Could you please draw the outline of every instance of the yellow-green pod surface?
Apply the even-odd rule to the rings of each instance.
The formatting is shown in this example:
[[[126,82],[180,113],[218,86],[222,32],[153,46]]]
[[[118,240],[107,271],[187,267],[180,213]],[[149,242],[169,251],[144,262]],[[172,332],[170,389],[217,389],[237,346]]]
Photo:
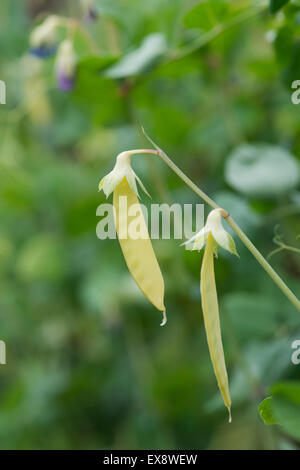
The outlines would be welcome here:
[[[127,214],[133,205],[140,206],[138,198],[129,185],[125,177],[120,184],[115,188],[114,193],[113,201],[115,212],[115,220],[117,233],[122,251],[129,270],[132,276],[140,289],[144,294],[157,309],[163,312],[164,318],[162,325],[166,323],[164,300],[164,281],[149,236],[145,220],[143,216],[139,218],[140,227],[139,231],[144,234],[144,238],[134,238],[127,232],[129,224],[135,218]],[[127,213],[120,208],[120,204],[124,195],[127,199]],[[119,233],[123,234],[127,234],[126,238],[122,238]]]
[[[202,306],[203,311],[205,328],[206,332],[210,355],[220,391],[222,395],[225,405],[228,409],[229,413],[229,421],[231,421],[231,416],[230,411],[231,405],[231,401],[228,384],[228,378],[225,361],[221,335],[217,294],[214,270],[214,255],[213,250],[215,242],[211,233],[209,233],[202,262],[200,286]]]

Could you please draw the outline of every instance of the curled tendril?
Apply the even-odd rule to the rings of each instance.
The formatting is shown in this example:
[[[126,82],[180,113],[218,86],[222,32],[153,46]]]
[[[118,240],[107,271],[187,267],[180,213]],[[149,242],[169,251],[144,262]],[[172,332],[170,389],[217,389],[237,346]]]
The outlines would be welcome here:
[[[279,231],[280,227],[278,224],[275,228],[275,235],[273,239],[273,241],[278,247],[270,253],[267,257],[267,259],[269,259],[274,255],[280,252],[285,250],[300,254],[300,248],[295,247],[285,244],[283,240],[283,236]],[[300,234],[296,236],[296,240],[300,238]]]

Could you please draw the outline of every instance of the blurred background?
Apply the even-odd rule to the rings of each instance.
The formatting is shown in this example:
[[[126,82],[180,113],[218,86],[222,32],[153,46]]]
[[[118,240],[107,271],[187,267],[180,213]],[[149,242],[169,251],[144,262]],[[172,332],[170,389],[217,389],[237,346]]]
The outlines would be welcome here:
[[[250,2],[175,0],[22,1],[2,0],[0,6],[0,79],[6,82],[6,104],[0,104],[0,339],[7,343],[7,365],[0,365],[0,448],[7,449],[296,449],[300,447],[300,367],[291,362],[292,342],[300,338],[300,314],[288,301],[240,242],[236,239],[240,260],[222,252],[215,264],[224,346],[233,402],[231,426],[221,400],[209,356],[200,304],[199,277],[202,254],[184,251],[177,240],[153,241],[166,284],[167,327],[159,328],[160,314],[143,296],[130,278],[117,240],[99,240],[96,236],[96,209],[106,198],[96,189],[100,179],[113,168],[115,157],[122,150],[150,147],[141,132],[141,125],[191,179],[233,215],[264,256],[281,247],[269,260],[299,298],[300,294],[300,226],[299,213],[300,105],[291,103],[293,80],[300,80],[300,1]],[[161,162],[149,156],[134,159],[133,166],[152,195],[152,202],[200,203],[196,196]],[[60,75],[55,49],[68,36],[77,56],[67,88],[56,78]],[[52,14],[62,17],[53,40],[32,46],[29,35]],[[280,425],[266,425],[257,410],[260,403],[271,394],[273,406],[264,412]]]

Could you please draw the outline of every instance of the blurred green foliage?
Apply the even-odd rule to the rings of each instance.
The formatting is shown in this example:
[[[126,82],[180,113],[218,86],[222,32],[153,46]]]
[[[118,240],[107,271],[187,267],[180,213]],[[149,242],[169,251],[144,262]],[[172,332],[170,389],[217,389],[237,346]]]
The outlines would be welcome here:
[[[300,1],[253,2],[161,0],[97,0],[98,19],[93,23],[81,23],[89,38],[75,30],[73,38],[78,60],[76,89],[64,95],[55,84],[54,59],[40,60],[28,55],[30,31],[51,12],[82,20],[81,10],[77,1],[2,0],[0,6],[0,78],[7,83],[7,105],[0,105],[0,338],[7,344],[7,365],[0,366],[0,447],[12,449],[68,448],[251,449],[298,448],[300,440],[299,388],[300,366],[291,364],[292,341],[300,338],[300,316],[238,240],[239,261],[222,253],[215,265],[224,345],[233,402],[233,423],[229,425],[220,399],[207,348],[200,304],[199,281],[201,254],[187,252],[172,240],[155,241],[155,248],[166,282],[166,299],[169,321],[164,329],[159,328],[160,315],[140,293],[128,274],[117,240],[99,241],[96,236],[96,209],[105,197],[96,191],[99,180],[113,165],[115,156],[123,150],[148,146],[141,132],[141,125],[195,182],[231,212],[265,256],[274,249],[274,228],[278,223],[287,245],[299,246],[300,221],[299,214],[300,107],[291,103],[291,82],[300,78]],[[199,203],[188,188],[160,162],[147,155],[133,163],[156,202]],[[299,297],[300,256],[284,250],[271,258],[274,266]],[[266,426],[256,409],[262,400],[272,395],[277,425]]]

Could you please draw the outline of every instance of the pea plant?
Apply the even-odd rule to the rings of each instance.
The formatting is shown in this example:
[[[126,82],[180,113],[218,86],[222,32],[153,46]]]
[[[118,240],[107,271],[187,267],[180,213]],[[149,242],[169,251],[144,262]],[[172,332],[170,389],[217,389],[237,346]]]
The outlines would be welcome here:
[[[156,150],[145,149],[125,151],[118,155],[114,169],[100,181],[99,190],[103,190],[107,198],[113,191],[113,200],[117,233],[127,266],[132,276],[143,293],[157,309],[163,312],[162,327],[167,323],[166,310],[164,303],[164,280],[151,243],[144,218],[140,208],[139,217],[143,236],[137,239],[132,237],[127,229],[128,221],[127,213],[122,213],[120,203],[122,196],[127,198],[128,213],[130,212],[130,208],[139,204],[137,182],[146,194],[147,192],[142,182],[131,167],[131,156],[138,154],[153,154],[159,157],[199,196],[213,209],[209,214],[205,225],[198,233],[184,244],[192,246],[192,250],[200,251],[205,246],[200,275],[200,288],[203,316],[209,350],[212,363],[221,395],[229,413],[229,422],[231,422],[231,400],[229,390],[228,379],[222,342],[214,266],[214,256],[217,256],[220,247],[238,256],[234,241],[221,225],[223,218],[272,279],[295,307],[300,311],[300,301],[275,271],[226,210],[220,207],[207,195],[190,180],[144,131],[145,136]]]
[[[300,312],[300,301],[257,248],[222,204],[216,202],[190,179],[144,131],[145,136],[152,145],[152,149],[127,150],[118,154],[113,170],[100,181],[99,188],[108,198],[113,192],[113,202],[117,235],[129,271],[142,293],[162,315],[161,326],[167,325],[167,311],[165,301],[165,285],[164,278],[152,245],[140,203],[139,189],[148,194],[147,190],[131,165],[131,158],[136,155],[148,154],[159,158],[211,209],[204,226],[197,234],[183,244],[192,250],[199,252],[204,249],[200,273],[200,291],[203,317],[210,357],[221,395],[231,420],[231,399],[222,340],[214,265],[220,247],[239,258],[234,240],[221,223],[226,223],[232,230],[294,307]],[[124,99],[124,109],[131,124],[141,124],[134,121],[129,95],[131,88],[143,81],[145,71],[158,63],[167,66],[197,52],[222,33],[265,11],[266,1],[256,1],[248,7],[233,12],[226,22],[222,23],[223,9],[225,2],[212,2],[213,27],[182,47],[166,52],[166,45],[160,33],[153,33],[141,43],[139,48],[122,57],[102,57],[97,43],[89,32],[89,26],[99,18],[94,0],[80,0],[83,21],[60,15],[51,15],[42,20],[32,31],[30,37],[30,53],[41,60],[55,57],[54,72],[57,88],[66,94],[76,90],[76,84],[78,69],[82,68],[80,53],[76,48],[76,40],[80,36],[80,41],[92,55],[85,64],[98,74],[101,68],[104,79],[113,80],[117,83],[117,92],[113,94],[116,103],[120,96]],[[275,52],[284,63],[285,56],[291,53],[295,59],[286,71],[285,76],[294,78],[297,71],[293,68],[298,56],[297,38],[288,32],[295,23],[294,18],[296,6],[291,5],[287,15],[283,18],[278,15],[277,19],[278,35],[274,45]],[[280,194],[285,192],[285,179],[281,176],[280,163],[288,169],[292,187],[297,185],[297,173],[291,165],[290,159],[281,153],[278,157],[277,181],[271,174],[270,190]],[[192,34],[196,23],[204,17],[206,2],[203,2],[187,13],[185,20]],[[138,208],[140,236],[134,238],[128,229],[129,221],[128,215],[133,207]],[[247,150],[255,167],[256,152],[264,151],[267,164],[271,153],[273,163],[277,153],[273,149],[248,146]],[[238,171],[233,179],[229,170],[227,180],[242,193],[246,193],[245,188],[250,170],[247,166],[246,181],[241,178]],[[286,244],[277,233],[273,242],[278,246],[270,255],[286,250],[299,254],[299,249]],[[264,181],[259,185],[255,185],[259,175],[269,173],[257,166],[255,176],[251,181],[250,188],[252,192],[264,194]],[[271,13],[276,14],[288,1],[271,0],[269,7]],[[248,161],[244,156],[246,148],[241,148],[240,153],[235,160],[237,170]],[[112,106],[109,101],[109,113],[118,113],[119,106]],[[121,198],[127,198],[127,207],[125,214]],[[105,90],[101,99],[105,100]]]

